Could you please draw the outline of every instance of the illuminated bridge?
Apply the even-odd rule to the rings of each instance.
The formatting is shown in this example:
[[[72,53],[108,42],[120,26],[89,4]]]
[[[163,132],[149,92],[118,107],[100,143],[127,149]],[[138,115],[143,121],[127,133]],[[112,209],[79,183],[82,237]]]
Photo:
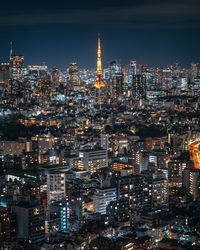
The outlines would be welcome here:
[[[190,152],[190,157],[191,159],[194,163],[194,165],[196,169],[200,169],[200,138],[195,139],[197,140],[193,140],[189,142],[188,147],[188,148]]]

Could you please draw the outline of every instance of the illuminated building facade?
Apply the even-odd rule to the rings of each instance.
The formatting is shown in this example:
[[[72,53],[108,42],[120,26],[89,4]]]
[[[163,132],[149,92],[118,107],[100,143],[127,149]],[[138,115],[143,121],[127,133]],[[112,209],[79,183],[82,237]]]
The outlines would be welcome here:
[[[89,150],[79,151],[79,157],[83,162],[83,169],[92,173],[96,172],[98,169],[107,167],[108,165],[108,154],[107,150],[103,149],[99,149],[101,150]]]
[[[146,99],[146,78],[145,74],[138,74],[133,76],[132,85],[132,94],[134,99],[138,101],[138,100],[142,99]]]
[[[130,218],[129,200],[127,199],[119,199],[121,200],[111,201],[107,207],[107,214],[111,220],[116,220],[118,222],[124,222],[129,220]]]
[[[200,77],[196,77],[195,79],[194,77],[194,85],[193,86],[194,96],[199,96],[200,94]]]
[[[198,76],[199,76],[198,72],[199,74],[199,63],[196,63],[192,62],[191,65],[191,81],[194,82],[194,79]]]
[[[65,173],[58,171],[49,171],[51,172],[47,173],[47,201],[48,205],[52,203],[54,201],[61,201],[66,198],[65,181]]]
[[[118,179],[118,199],[125,198],[129,200],[130,207],[143,207],[149,205],[151,205],[152,201],[152,189],[151,184],[149,185],[148,181],[144,176],[132,174],[133,175],[123,176]]]
[[[0,244],[2,243],[16,240],[17,235],[16,224],[16,215],[10,211],[10,209],[2,207],[0,209]]]
[[[80,171],[84,170],[84,166],[82,158],[77,157],[79,156],[74,155],[70,156],[72,155],[65,157],[64,158],[64,159],[66,163],[69,167],[71,169],[81,170]]]
[[[7,86],[9,83],[9,64],[7,63],[4,63],[0,64],[0,83],[3,83]]]
[[[132,60],[131,59],[129,68],[128,81],[131,82],[132,82],[133,76],[137,74],[137,65],[136,60]]]
[[[127,168],[125,169],[130,169],[130,170],[134,169],[135,172],[135,166],[127,163],[119,162],[113,162],[112,166],[112,170],[117,171],[122,171],[120,170]]]
[[[104,149],[108,150],[109,142],[109,136],[106,134],[101,134],[101,147]]]
[[[168,162],[168,171],[169,185],[172,186],[180,187],[182,184],[182,175],[184,170],[187,166],[187,164],[177,160],[173,160],[173,161]]]
[[[60,70],[58,68],[54,67],[52,73],[52,80],[55,87],[58,87],[59,86],[60,78]]]
[[[109,187],[107,188],[101,188],[97,189],[94,195],[94,212],[104,214],[106,214],[106,209],[110,202],[115,201],[116,199],[116,188],[114,187]]]
[[[78,191],[77,192],[75,191],[71,197],[71,209],[72,215],[79,219],[80,219],[84,216],[85,212],[84,207],[85,209],[85,203],[84,199],[83,194]]]
[[[195,201],[199,199],[200,197],[200,169],[194,169],[190,171],[189,178],[189,191],[192,196],[193,200]]]
[[[129,65],[124,65],[123,68],[124,82],[128,83],[129,75]]]
[[[167,205],[168,199],[168,181],[165,179],[153,179],[152,183],[149,185],[152,185],[152,203],[153,207],[158,207],[163,205]]]
[[[111,84],[111,97],[114,99],[122,98],[123,94],[123,90],[124,76],[122,72],[118,72],[120,73],[116,73],[112,75]]]
[[[79,84],[78,69],[77,63],[75,62],[71,62],[69,68],[69,87],[73,89],[75,87],[73,86]]]
[[[38,85],[39,80],[46,77],[47,75],[47,73],[48,67],[44,65],[27,65],[27,71],[25,76],[26,78],[30,83],[32,87],[37,87]]]
[[[58,202],[53,202],[48,208],[49,214],[49,218],[48,222],[49,226],[49,232],[53,232],[66,230],[68,225],[69,213],[69,202],[65,201],[56,201]]]
[[[24,55],[15,55],[11,54],[10,59],[10,71],[11,77],[14,81],[15,80],[22,82],[24,78]]]
[[[144,171],[148,169],[149,159],[149,151],[148,151],[141,149],[141,150],[136,152],[136,162],[138,166],[139,164],[140,172],[140,174],[143,170]]]

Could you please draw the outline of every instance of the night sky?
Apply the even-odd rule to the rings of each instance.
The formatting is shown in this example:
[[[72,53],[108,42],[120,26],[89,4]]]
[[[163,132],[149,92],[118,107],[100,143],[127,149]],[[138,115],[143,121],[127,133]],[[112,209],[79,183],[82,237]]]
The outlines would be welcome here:
[[[165,66],[176,61],[180,61],[184,66],[188,66],[191,61],[200,61],[200,0],[151,0],[138,0],[124,1],[120,0],[96,1],[69,1],[53,0],[15,1],[12,0],[8,1],[1,1],[0,12],[0,62],[8,61],[10,44],[11,40],[13,43],[13,50],[15,54],[22,53],[25,55],[25,64],[36,64],[40,65],[44,62],[51,67],[55,66],[65,69],[71,61],[76,61],[80,67],[84,67],[91,68],[96,66],[96,60],[97,38],[99,31],[102,38],[102,55],[104,67],[110,59],[120,59],[122,63],[128,63],[130,59],[136,59],[138,63],[144,63],[154,66]]]

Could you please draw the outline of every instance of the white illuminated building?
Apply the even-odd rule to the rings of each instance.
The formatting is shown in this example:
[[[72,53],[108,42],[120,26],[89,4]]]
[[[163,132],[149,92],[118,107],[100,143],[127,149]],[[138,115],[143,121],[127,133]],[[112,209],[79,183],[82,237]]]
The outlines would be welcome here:
[[[49,171],[51,172],[47,173],[47,201],[48,205],[52,203],[50,202],[57,201],[61,201],[61,200],[66,198],[66,194],[65,183],[66,180],[65,173],[58,171]]]

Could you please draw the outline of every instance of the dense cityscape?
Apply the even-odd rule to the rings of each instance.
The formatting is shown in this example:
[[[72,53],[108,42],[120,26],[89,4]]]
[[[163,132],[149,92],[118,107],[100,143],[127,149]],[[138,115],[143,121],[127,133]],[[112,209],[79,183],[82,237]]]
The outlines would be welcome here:
[[[0,64],[0,194],[0,249],[64,249],[75,250],[140,249],[200,249],[200,125],[200,66],[198,62],[192,62],[190,67],[184,68],[179,62],[163,67],[150,67],[145,64],[138,64],[136,59],[123,63],[119,60],[111,60],[102,67],[101,37],[99,34],[97,46],[97,67],[94,61],[94,69],[81,69],[77,62],[70,62],[64,71],[56,67],[50,68],[44,64],[38,65],[25,65],[26,54],[16,55],[11,46],[9,60]]]

